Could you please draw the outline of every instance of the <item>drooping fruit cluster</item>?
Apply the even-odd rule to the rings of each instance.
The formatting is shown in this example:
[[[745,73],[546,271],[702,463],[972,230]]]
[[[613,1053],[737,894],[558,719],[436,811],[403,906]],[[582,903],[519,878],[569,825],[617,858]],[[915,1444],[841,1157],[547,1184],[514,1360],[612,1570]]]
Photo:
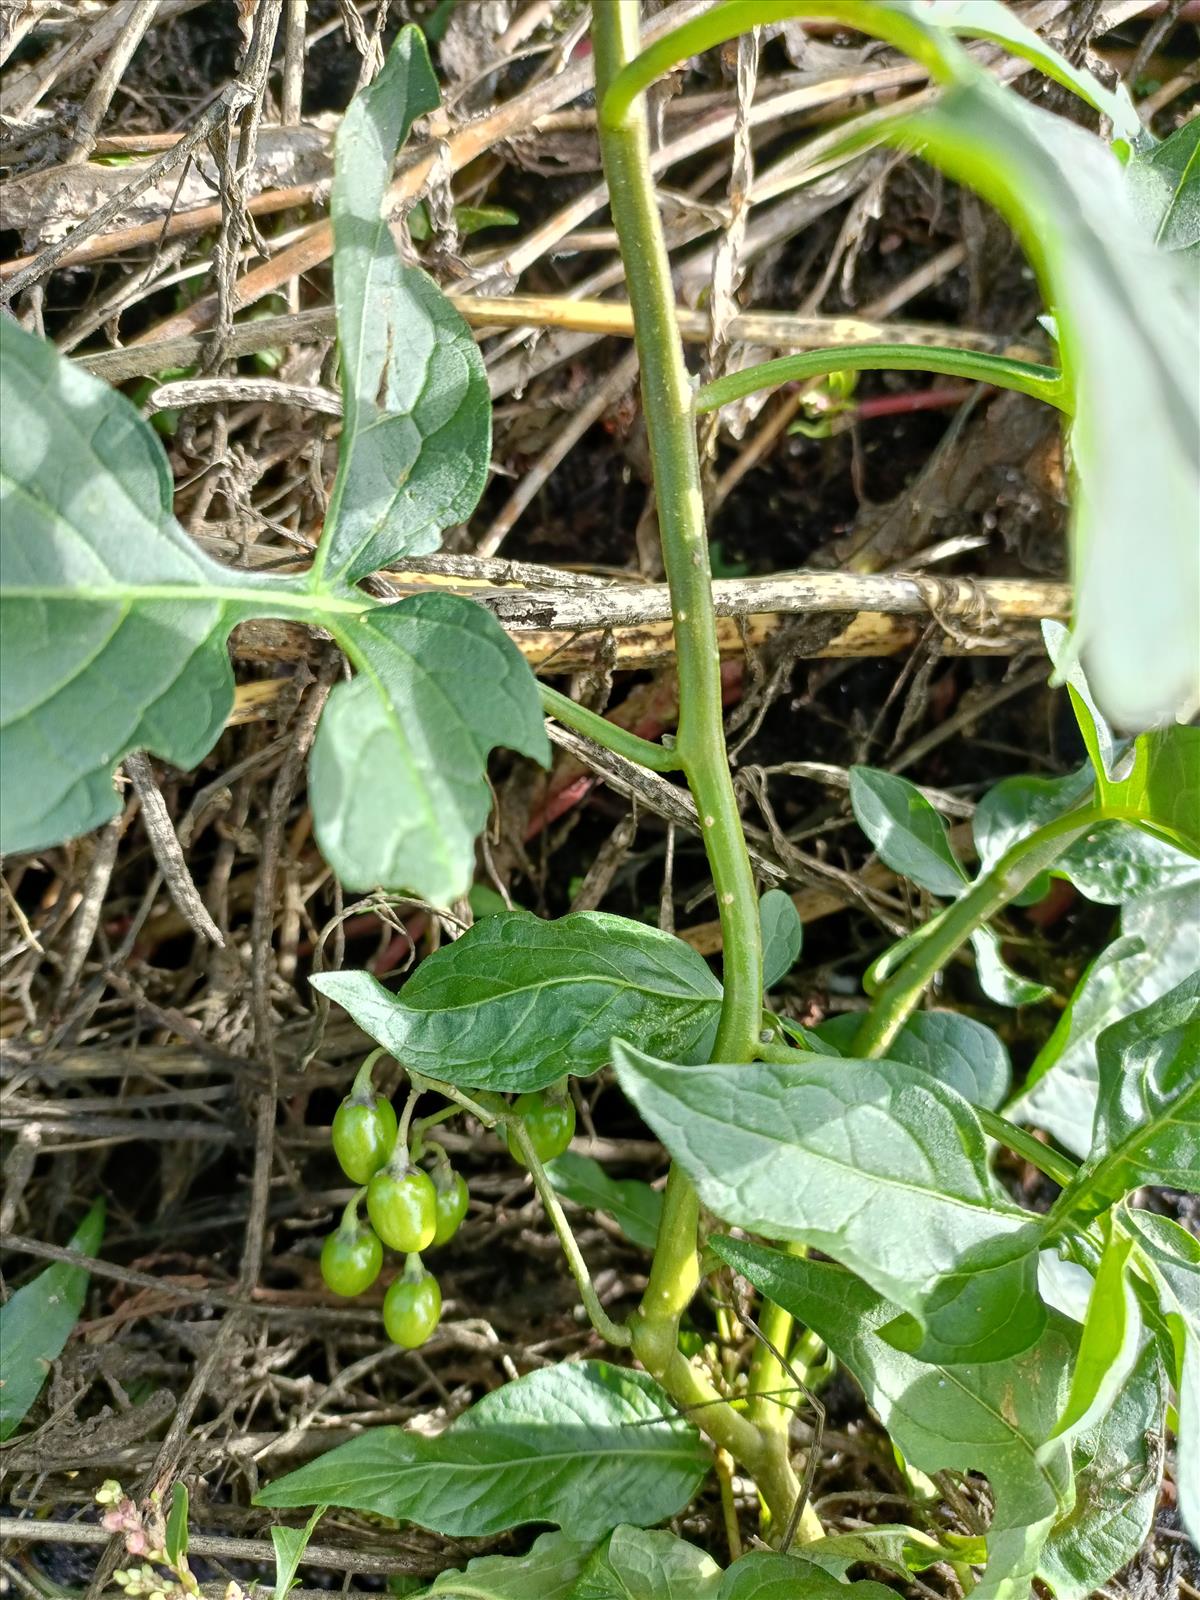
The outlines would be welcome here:
[[[347,1176],[360,1187],[346,1207],[339,1227],[323,1241],[320,1266],[325,1283],[336,1294],[352,1298],[373,1286],[382,1268],[384,1245],[407,1256],[404,1272],[388,1286],[383,1305],[384,1327],[390,1339],[410,1350],[424,1344],[439,1323],[442,1296],[436,1279],[423,1265],[420,1252],[451,1240],[467,1213],[470,1195],[464,1178],[452,1168],[443,1147],[433,1143],[433,1175],[417,1164],[425,1148],[419,1136],[409,1137],[409,1109],[399,1124],[391,1101],[375,1091],[370,1072],[384,1050],[377,1050],[364,1062],[334,1118],[331,1137],[334,1153]],[[539,1163],[550,1162],[565,1150],[575,1131],[575,1110],[564,1081],[547,1090],[520,1094],[510,1107],[493,1095],[499,1113],[509,1112],[505,1135],[513,1158],[525,1166],[520,1128]],[[414,1126],[419,1130],[455,1111],[453,1106]],[[368,1223],[360,1219],[359,1206],[365,1198]]]
[[[425,1343],[436,1327],[441,1314],[441,1293],[436,1279],[423,1265],[420,1252],[452,1238],[466,1214],[470,1195],[463,1177],[452,1169],[442,1147],[436,1146],[433,1178],[413,1161],[408,1138],[402,1138],[392,1102],[374,1090],[370,1072],[382,1051],[375,1051],[362,1065],[350,1093],[335,1113],[331,1137],[334,1153],[347,1176],[360,1187],[345,1209],[339,1227],[325,1239],[321,1252],[321,1273],[331,1292],[351,1298],[372,1287],[381,1272],[385,1245],[406,1255],[405,1272],[390,1285],[384,1299],[383,1318],[386,1332],[393,1341],[411,1350]],[[358,1207],[365,1197],[368,1222],[361,1220]]]

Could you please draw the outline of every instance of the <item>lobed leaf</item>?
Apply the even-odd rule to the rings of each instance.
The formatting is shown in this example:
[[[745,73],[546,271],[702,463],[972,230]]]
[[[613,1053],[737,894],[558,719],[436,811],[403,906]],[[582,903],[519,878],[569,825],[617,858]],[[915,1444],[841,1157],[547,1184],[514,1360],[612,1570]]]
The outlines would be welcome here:
[[[1037,1251],[1043,1223],[1008,1202],[988,1172],[986,1139],[967,1101],[923,1072],[894,1061],[845,1062],[797,1051],[796,1063],[675,1067],[616,1041],[612,1052],[619,1082],[642,1116],[694,1183],[703,1203],[721,1219],[773,1239],[803,1241],[851,1267],[907,1312],[888,1333],[899,1344],[929,1361],[997,1360],[1032,1345],[1043,1327],[1045,1311],[1036,1293]]]
[[[232,705],[233,683],[225,641],[236,622],[265,612],[288,585],[225,569],[199,552],[171,515],[172,481],[160,440],[127,400],[4,316],[0,318],[0,411],[7,420],[0,438],[0,728],[0,851],[42,849],[94,828],[120,810],[112,772],[124,755],[143,749],[186,769],[197,764],[214,744]]]
[[[977,1593],[1025,1599],[1042,1544],[1053,1523],[1072,1506],[1072,1468],[1067,1445],[1041,1449],[1063,1406],[1074,1342],[1070,1322],[1053,1313],[1035,1344],[1015,1357],[973,1365],[930,1365],[897,1348],[883,1335],[897,1308],[842,1267],[787,1255],[747,1242],[717,1235],[709,1242],[718,1255],[775,1303],[786,1309],[823,1339],[862,1386],[867,1399],[905,1459],[922,1472],[977,1471],[988,1476],[995,1507],[987,1539],[988,1565]]]
[[[404,889],[437,905],[448,905],[468,891],[474,869],[474,846],[492,803],[485,769],[490,749],[502,744],[548,766],[550,754],[535,678],[496,618],[478,605],[452,594],[426,594],[373,610],[341,639],[358,670],[352,682],[334,687],[319,725],[310,760],[310,795],[317,837],[325,857],[348,889]]]
[[[1099,1089],[1091,1156],[1056,1203],[1050,1217],[1051,1228],[1083,1224],[1143,1183],[1200,1191],[1200,972],[1194,974],[1141,1010],[1108,1027],[1097,1042]]]
[[[655,1523],[683,1510],[708,1468],[708,1457],[695,1427],[678,1415],[650,1376],[594,1360],[540,1369],[504,1385],[462,1414],[441,1435],[431,1438],[394,1427],[376,1427],[261,1490],[255,1504],[276,1507],[322,1504],[343,1506],[422,1526],[440,1534],[475,1537],[530,1523],[550,1523],[567,1529],[576,1541],[594,1540],[620,1521]]]
[[[522,1091],[544,1087],[570,1073],[584,1077],[608,1062],[613,1035],[621,1034],[682,1061],[703,1060],[716,1034],[721,988],[702,958],[684,942],[641,923],[600,912],[580,912],[549,923],[519,912],[493,915],[421,963],[398,998],[362,971],[322,974],[311,982],[345,1009],[364,1030],[411,1068],[463,1088]]]
[[[79,1318],[90,1277],[86,1269],[56,1262],[12,1294],[0,1309],[0,1442],[11,1437],[30,1410],[48,1376],[51,1363],[59,1357]],[[68,1248],[92,1257],[97,1253],[103,1238],[105,1209],[102,1199],[94,1204],[68,1242]]]
[[[490,397],[482,358],[468,327],[451,302],[421,270],[401,264],[384,209],[394,158],[415,119],[439,105],[438,86],[420,29],[402,27],[377,78],[351,101],[337,136],[331,210],[335,245],[334,274],[344,414],[338,470],[312,577],[319,586],[350,584],[399,557],[436,549],[443,529],[470,517],[486,481],[490,448]]]

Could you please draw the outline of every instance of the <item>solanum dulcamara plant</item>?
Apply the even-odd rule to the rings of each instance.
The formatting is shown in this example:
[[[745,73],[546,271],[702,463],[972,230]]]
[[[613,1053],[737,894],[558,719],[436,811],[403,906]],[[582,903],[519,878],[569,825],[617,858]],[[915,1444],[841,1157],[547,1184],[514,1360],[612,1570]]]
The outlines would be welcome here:
[[[325,529],[308,572],[270,577],[211,561],[178,526],[162,446],[128,401],[3,317],[3,849],[36,852],[115,815],[114,768],[132,751],[191,768],[215,743],[232,704],[227,635],[248,618],[289,618],[332,635],[353,670],[330,694],[313,746],[308,790],[320,849],[346,888],[399,890],[445,908],[470,888],[493,746],[548,765],[547,716],[690,789],[723,925],[722,979],[683,941],[638,922],[591,911],[548,922],[518,909],[489,915],[417,966],[397,994],[363,971],[322,972],[312,983],[377,1042],[339,1112],[334,1149],[357,1191],[321,1259],[331,1289],[353,1295],[375,1280],[385,1246],[408,1257],[384,1308],[388,1335],[415,1347],[437,1326],[441,1296],[423,1255],[454,1233],[467,1202],[433,1130],[452,1114],[501,1131],[535,1183],[593,1325],[614,1356],[539,1368],[487,1395],[436,1436],[375,1427],[261,1490],[261,1506],[347,1506],[459,1537],[550,1524],[524,1557],[483,1557],[429,1592],[481,1596],[826,1597],[863,1564],[887,1576],[949,1561],[978,1600],[1026,1595],[1037,1578],[1061,1600],[1082,1598],[1131,1558],[1151,1525],[1167,1427],[1177,1434],[1183,1524],[1200,1536],[1200,1243],[1132,1197],[1147,1185],[1197,1190],[1200,1177],[1199,733],[1184,720],[1196,704],[1197,538],[1197,128],[1159,144],[1140,125],[1130,100],[1064,60],[994,0],[723,0],[642,48],[638,0],[595,4],[591,32],[602,152],[634,319],[678,661],[680,726],[670,747],[634,737],[537,681],[491,613],[457,594],[378,601],[362,585],[379,568],[430,550],[475,508],[488,472],[491,409],[482,361],[464,321],[428,275],[400,260],[383,207],[395,152],[440,95],[421,33],[407,26],[339,131],[331,210],[344,429]],[[1062,412],[1073,475],[1074,627],[1045,626],[1047,653],[1076,713],[1090,762],[1071,777],[1005,779],[974,813],[975,876],[957,858],[939,812],[907,780],[865,767],[851,771],[852,810],[880,858],[926,893],[932,914],[866,973],[867,1010],[806,1031],[772,1014],[765,997],[798,958],[802,929],[787,895],[757,892],[725,751],[697,438],[698,418],[752,391],[819,374],[901,366],[955,374],[1031,394]],[[833,19],[899,48],[927,71],[934,93],[845,125],[844,155],[884,141],[927,160],[995,205],[1023,243],[1040,285],[1057,358],[1045,367],[959,349],[872,343],[793,355],[696,385],[685,366],[649,161],[644,93],[664,73],[746,30],[792,17]],[[989,1525],[953,1534],[932,1520],[829,1537],[809,1500],[789,1425],[833,1360],[857,1380],[914,1486],[970,1471],[988,1479]],[[1089,968],[1017,1095],[1001,1039],[971,1017],[922,1006],[931,981],[968,944],[991,999],[1019,1005],[1043,992],[1005,966],[991,921],[1005,906],[1038,898],[1052,876],[1121,913],[1121,935]],[[665,1191],[620,1181],[566,1148],[574,1123],[568,1081],[608,1070],[672,1159]],[[658,1525],[686,1508],[716,1460],[752,1479],[761,1505],[761,1544],[728,1567]],[[560,1198],[605,1207],[652,1257],[641,1305],[620,1322],[600,1302]],[[703,1280],[734,1271],[760,1294],[758,1354],[737,1376],[690,1334],[689,1310]],[[972,36],[1025,58],[1099,113],[1104,138],[1026,101],[982,66]],[[1015,1203],[992,1172],[997,1144],[1041,1168],[1058,1196],[1038,1213]],[[410,1091],[400,1118],[371,1079],[380,1052],[404,1068]],[[891,1592],[859,1579],[851,1600]]]

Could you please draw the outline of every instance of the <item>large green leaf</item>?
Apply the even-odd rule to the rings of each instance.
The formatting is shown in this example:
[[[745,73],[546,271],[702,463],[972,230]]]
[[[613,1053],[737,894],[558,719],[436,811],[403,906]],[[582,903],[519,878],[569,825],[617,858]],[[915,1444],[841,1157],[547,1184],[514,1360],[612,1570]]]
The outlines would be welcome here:
[[[338,471],[312,577],[317,583],[352,582],[398,557],[436,548],[443,529],[470,516],[486,482],[490,445],[490,398],[481,355],[461,315],[424,272],[401,264],[383,209],[395,155],[415,119],[439,105],[438,87],[421,32],[411,25],[401,30],[378,77],[351,102],[338,133],[331,209],[335,243],[334,272],[344,414]]]
[[[1163,1457],[1160,1440],[1167,1389],[1162,1365],[1152,1341],[1145,1342],[1135,1364],[1102,1416],[1073,1440],[1076,1495],[1072,1510],[1055,1524],[1041,1554],[1039,1572],[1060,1600],[1086,1600],[1135,1556],[1150,1531],[1159,1494]]]
[[[655,1523],[683,1509],[710,1465],[695,1427],[676,1414],[657,1384],[644,1374],[589,1360],[540,1369],[494,1391],[455,1420],[443,1433],[433,1438],[392,1427],[376,1427],[261,1490],[255,1503],[275,1507],[327,1504],[367,1511],[450,1535],[482,1536],[527,1523],[555,1523],[579,1541],[597,1538],[619,1521]]]
[[[0,1309],[0,1441],[8,1439],[17,1429],[36,1399],[48,1375],[51,1363],[60,1355],[80,1315],[89,1279],[87,1270],[59,1263],[45,1269],[26,1285],[15,1291]],[[97,1253],[104,1233],[105,1202],[99,1200],[83,1219],[67,1247],[91,1257]]]
[[[1133,1233],[1158,1293],[1161,1309],[1169,1322],[1173,1345],[1173,1378],[1177,1396],[1177,1464],[1176,1477],[1181,1518],[1192,1540],[1200,1544],[1200,1241],[1168,1218],[1138,1209],[1123,1209],[1120,1214],[1121,1225]]]
[[[1051,1228],[1083,1223],[1143,1183],[1200,1191],[1200,973],[1196,973],[1145,1008],[1106,1028],[1097,1042],[1099,1090],[1091,1156],[1056,1203],[1050,1217]]]
[[[954,1011],[931,1010],[914,1012],[889,1047],[889,1058],[923,1071],[953,1089],[974,1105],[997,1110],[1005,1101],[1011,1082],[1011,1065],[1007,1050],[995,1032],[975,1019]],[[843,1013],[820,1024],[816,1031],[822,1040],[833,1043],[846,1057],[853,1057],[853,1042],[861,1020],[856,1013]]]
[[[605,913],[583,911],[550,923],[519,912],[490,916],[421,964],[398,998],[361,971],[324,974],[313,985],[345,1008],[364,1031],[417,1071],[464,1088],[522,1091],[544,1087],[568,1073],[587,1076],[609,1061],[612,1036],[620,1034],[681,1061],[699,1061],[708,1053],[718,1020],[721,988],[702,958],[683,942],[646,925]]]
[[[892,1061],[846,1061],[797,1052],[795,1064],[672,1066],[618,1042],[612,1053],[621,1087],[695,1185],[703,1203],[721,1219],[774,1239],[799,1241],[818,1248],[854,1269],[907,1312],[888,1335],[929,1361],[997,1360],[1034,1343],[1046,1315],[1034,1288],[1042,1222],[1016,1207],[999,1190],[988,1169],[986,1139],[968,1102],[920,1070]]]
[[[974,68],[913,117],[900,137],[955,178],[972,186],[999,209],[1020,236],[1056,321],[1063,369],[1074,399],[1072,541],[1076,591],[1075,639],[1099,706],[1118,729],[1141,729],[1166,720],[1196,700],[1195,619],[1200,610],[1200,543],[1195,539],[1194,512],[1200,478],[1200,398],[1194,376],[1200,361],[1200,326],[1191,309],[1185,274],[1174,257],[1155,248],[1128,199],[1121,162],[1083,129],[1015,95]]]
[[[1098,1088],[1096,1041],[1105,1028],[1120,1018],[1149,1004],[1194,970],[1200,945],[1200,900],[1194,887],[1188,887],[1127,902],[1121,913],[1122,934],[1100,954],[1083,975],[1050,1038],[1035,1059],[1022,1092],[1006,1115],[1042,1127],[1081,1160],[1090,1152]]]
[[[968,883],[967,875],[951,851],[946,823],[918,788],[905,779],[871,767],[855,766],[850,769],[850,797],[856,820],[885,864],[897,873],[940,896],[955,898]]]
[[[120,804],[112,781],[115,765],[129,752],[143,749],[185,768],[195,765],[214,744],[232,705],[233,685],[225,641],[236,622],[271,610],[270,599],[283,599],[288,585],[221,568],[193,545],[171,514],[172,482],[160,440],[124,397],[60,357],[52,344],[24,332],[9,316],[0,317],[0,525],[0,768],[3,774],[0,845],[4,852],[43,848],[93,828],[116,814]]]
[[[567,1150],[545,1166],[545,1172],[558,1193],[575,1204],[589,1211],[601,1211],[610,1215],[632,1242],[650,1250],[655,1247],[662,1208],[662,1194],[639,1179],[612,1179],[597,1160]]]
[[[536,683],[529,668],[494,616],[471,602],[454,595],[427,594],[371,611],[343,641],[358,670],[352,682],[334,688],[318,729],[310,763],[310,792],[318,841],[326,858],[346,887],[405,889],[441,906],[466,893],[474,873],[474,843],[492,804],[486,774],[487,753],[500,744],[549,765],[549,749]]]
[[[722,1574],[713,1558],[696,1546],[666,1531],[647,1531],[632,1525],[617,1526],[606,1546],[597,1551],[572,1596],[572,1600],[716,1600]]]
[[[881,1334],[895,1316],[895,1308],[844,1268],[787,1255],[744,1241],[719,1236],[709,1241],[716,1252],[763,1293],[818,1333],[861,1384],[866,1397],[906,1460],[921,1471],[978,1471],[989,1477],[995,1508],[987,1542],[989,1560],[982,1584],[972,1593],[1025,1598],[1041,1545],[1053,1524],[1072,1505],[1072,1474],[1068,1447],[1042,1448],[1060,1412],[1067,1389],[1074,1340],[1069,1321],[1054,1312],[1037,1342],[1017,1357],[978,1365],[929,1365],[896,1348]]]
[[[465,1569],[443,1572],[422,1595],[437,1596],[441,1600],[577,1600],[577,1584],[591,1553],[591,1544],[577,1541],[565,1533],[541,1534],[527,1554],[520,1556],[483,1556],[470,1561]]]

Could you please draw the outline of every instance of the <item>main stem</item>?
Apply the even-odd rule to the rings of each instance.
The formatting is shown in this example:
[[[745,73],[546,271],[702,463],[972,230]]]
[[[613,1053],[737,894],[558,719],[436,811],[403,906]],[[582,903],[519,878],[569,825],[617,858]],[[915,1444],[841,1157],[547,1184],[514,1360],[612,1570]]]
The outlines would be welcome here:
[[[614,119],[600,115],[601,150],[633,315],[664,562],[671,599],[681,708],[675,754],[696,802],[716,893],[725,955],[724,994],[713,1059],[731,1063],[752,1062],[761,1024],[762,954],[756,890],[726,753],[716,628],[691,386],[677,329],[673,284],[652,181],[644,103],[639,95]],[[650,1280],[633,1327],[633,1351],[680,1405],[704,1405],[696,1420],[753,1473],[774,1519],[783,1527],[799,1490],[788,1456],[785,1411],[748,1422],[722,1403],[678,1348],[679,1321],[698,1287],[698,1200],[683,1172],[671,1168]],[[593,8],[592,34],[598,102],[639,48],[639,0],[605,0]],[[810,1514],[802,1530],[809,1538],[820,1535],[820,1523]]]

